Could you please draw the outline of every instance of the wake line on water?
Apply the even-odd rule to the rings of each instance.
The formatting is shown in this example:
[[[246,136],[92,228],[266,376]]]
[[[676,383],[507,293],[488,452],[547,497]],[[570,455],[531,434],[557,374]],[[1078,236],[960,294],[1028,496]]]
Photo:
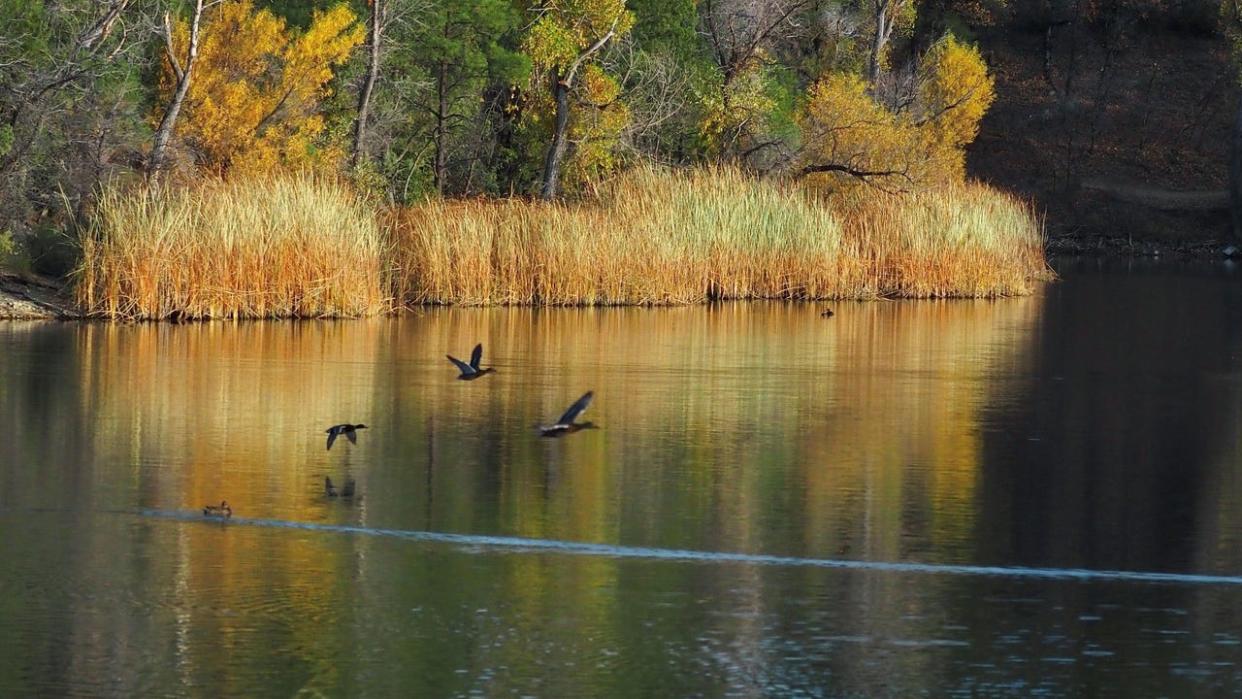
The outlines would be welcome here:
[[[137,512],[140,516],[233,526],[246,526],[352,534],[514,551],[542,552],[601,557],[713,563],[733,563],[781,567],[805,567],[879,572],[1025,578],[1058,580],[1132,582],[1242,586],[1242,576],[1206,574],[1063,568],[1021,567],[832,559],[614,545],[544,539],[392,529],[268,519],[232,518],[226,521],[207,519],[193,512],[144,509]]]

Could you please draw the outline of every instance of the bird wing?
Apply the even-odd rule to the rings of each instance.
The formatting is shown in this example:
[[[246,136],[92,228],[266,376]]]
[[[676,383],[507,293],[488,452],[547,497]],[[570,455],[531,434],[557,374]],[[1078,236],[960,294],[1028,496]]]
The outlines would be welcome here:
[[[483,349],[482,343],[476,345],[472,351],[470,362],[470,366],[477,371],[480,366]]]
[[[352,444],[356,444],[357,439],[355,430],[348,430],[344,433],[348,439]]]
[[[327,449],[330,450],[332,446],[338,435],[338,432],[336,428],[331,428],[326,432],[328,433],[327,442]]]
[[[588,407],[593,397],[593,391],[588,391],[566,410],[566,411],[557,421],[556,425],[567,425],[572,424],[577,417]]]
[[[463,376],[470,375],[477,373],[475,369],[470,365],[457,359],[450,355],[445,355],[459,370]]]

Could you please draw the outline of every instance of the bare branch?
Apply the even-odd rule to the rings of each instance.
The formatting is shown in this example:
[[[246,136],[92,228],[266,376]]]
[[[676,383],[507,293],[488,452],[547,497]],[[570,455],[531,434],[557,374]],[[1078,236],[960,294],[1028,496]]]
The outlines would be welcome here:
[[[176,56],[172,41],[172,28],[169,14],[166,12],[163,19],[164,23],[164,30],[163,37],[165,45],[165,52],[178,83],[184,79],[184,72]]]

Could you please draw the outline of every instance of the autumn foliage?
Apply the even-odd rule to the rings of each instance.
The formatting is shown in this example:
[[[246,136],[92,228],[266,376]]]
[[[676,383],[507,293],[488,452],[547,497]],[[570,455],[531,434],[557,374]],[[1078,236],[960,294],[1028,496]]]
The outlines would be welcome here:
[[[337,164],[345,157],[344,147],[329,138],[320,108],[336,65],[343,63],[366,36],[352,11],[344,3],[315,14],[308,29],[298,32],[286,26],[286,22],[266,9],[256,9],[252,0],[240,0],[222,4],[205,15],[199,54],[183,114],[175,131],[180,142],[192,151],[200,168],[220,174],[264,172],[277,167],[312,167]],[[189,42],[189,24],[182,19],[174,27],[172,40],[175,52],[184,56]],[[163,103],[175,89],[176,79],[166,59],[160,84]]]
[[[621,96],[621,83],[599,64],[599,49],[608,41],[627,35],[634,25],[635,15],[626,8],[624,0],[573,0],[569,2],[544,2],[538,7],[539,17],[528,30],[521,46],[535,69],[531,80],[530,128],[536,131],[551,131],[556,109],[550,86],[564,81],[577,68],[577,81],[569,85],[573,94],[571,99],[582,107],[573,111],[568,128],[568,138],[572,151],[566,162],[566,184],[573,188],[612,172],[618,164],[617,153],[623,132],[630,120],[629,110]]]
[[[890,189],[912,189],[927,186],[961,182],[965,176],[965,149],[977,135],[980,121],[995,98],[994,81],[977,49],[946,36],[926,53],[917,69],[914,88],[908,100],[898,108],[883,104],[872,95],[871,86],[855,74],[831,73],[810,86],[807,102],[800,116],[804,143],[804,171],[830,189],[866,181]]]

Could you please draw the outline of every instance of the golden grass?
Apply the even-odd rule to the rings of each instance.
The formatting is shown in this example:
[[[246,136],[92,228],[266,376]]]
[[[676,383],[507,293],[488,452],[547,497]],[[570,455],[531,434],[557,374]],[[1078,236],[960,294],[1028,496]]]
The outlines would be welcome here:
[[[357,316],[372,314],[388,308],[383,279],[383,242],[370,205],[341,185],[306,175],[200,183],[192,187],[104,191],[90,229],[82,238],[82,255],[75,295],[86,313],[114,318],[145,319],[179,317],[186,319]]]
[[[396,292],[411,303],[590,305],[695,303],[711,298],[789,298],[842,296],[861,281],[860,270],[849,268],[855,256],[842,253],[842,229],[836,218],[809,198],[793,195],[775,183],[754,181],[733,170],[699,170],[681,175],[642,169],[620,178],[591,201],[565,204],[510,200],[453,202],[433,201],[394,213],[389,223],[400,281]]]
[[[618,178],[591,198],[579,202],[551,203],[516,200],[432,201],[380,213],[342,184],[304,176],[213,182],[163,190],[105,191],[83,245],[77,299],[86,312],[113,318],[234,318],[360,316],[389,310],[391,297],[410,304],[556,305],[688,304],[717,299],[818,299],[892,297],[993,297],[1030,293],[1034,281],[1047,276],[1040,224],[1026,204],[978,184],[898,197],[865,188],[827,201],[794,184],[755,179],[728,167],[676,172],[643,168]]]
[[[846,223],[847,235],[870,262],[870,275],[883,296],[913,298],[950,297],[986,298],[1029,294],[1036,282],[1052,278],[1044,256],[1042,224],[1028,203],[979,183],[967,183],[943,189],[897,195],[873,191],[858,191],[851,202],[837,202],[834,208]]]
[[[796,186],[758,180],[726,167],[676,173],[643,168],[623,176],[589,202],[569,204],[517,201],[432,201],[394,213],[389,220],[397,273],[396,295],[411,303],[588,305],[693,303],[713,299],[816,299],[886,297],[992,297],[1030,293],[1033,281],[1046,275],[1039,222],[1025,204],[978,184],[900,197],[868,189],[847,202],[822,202]]]

